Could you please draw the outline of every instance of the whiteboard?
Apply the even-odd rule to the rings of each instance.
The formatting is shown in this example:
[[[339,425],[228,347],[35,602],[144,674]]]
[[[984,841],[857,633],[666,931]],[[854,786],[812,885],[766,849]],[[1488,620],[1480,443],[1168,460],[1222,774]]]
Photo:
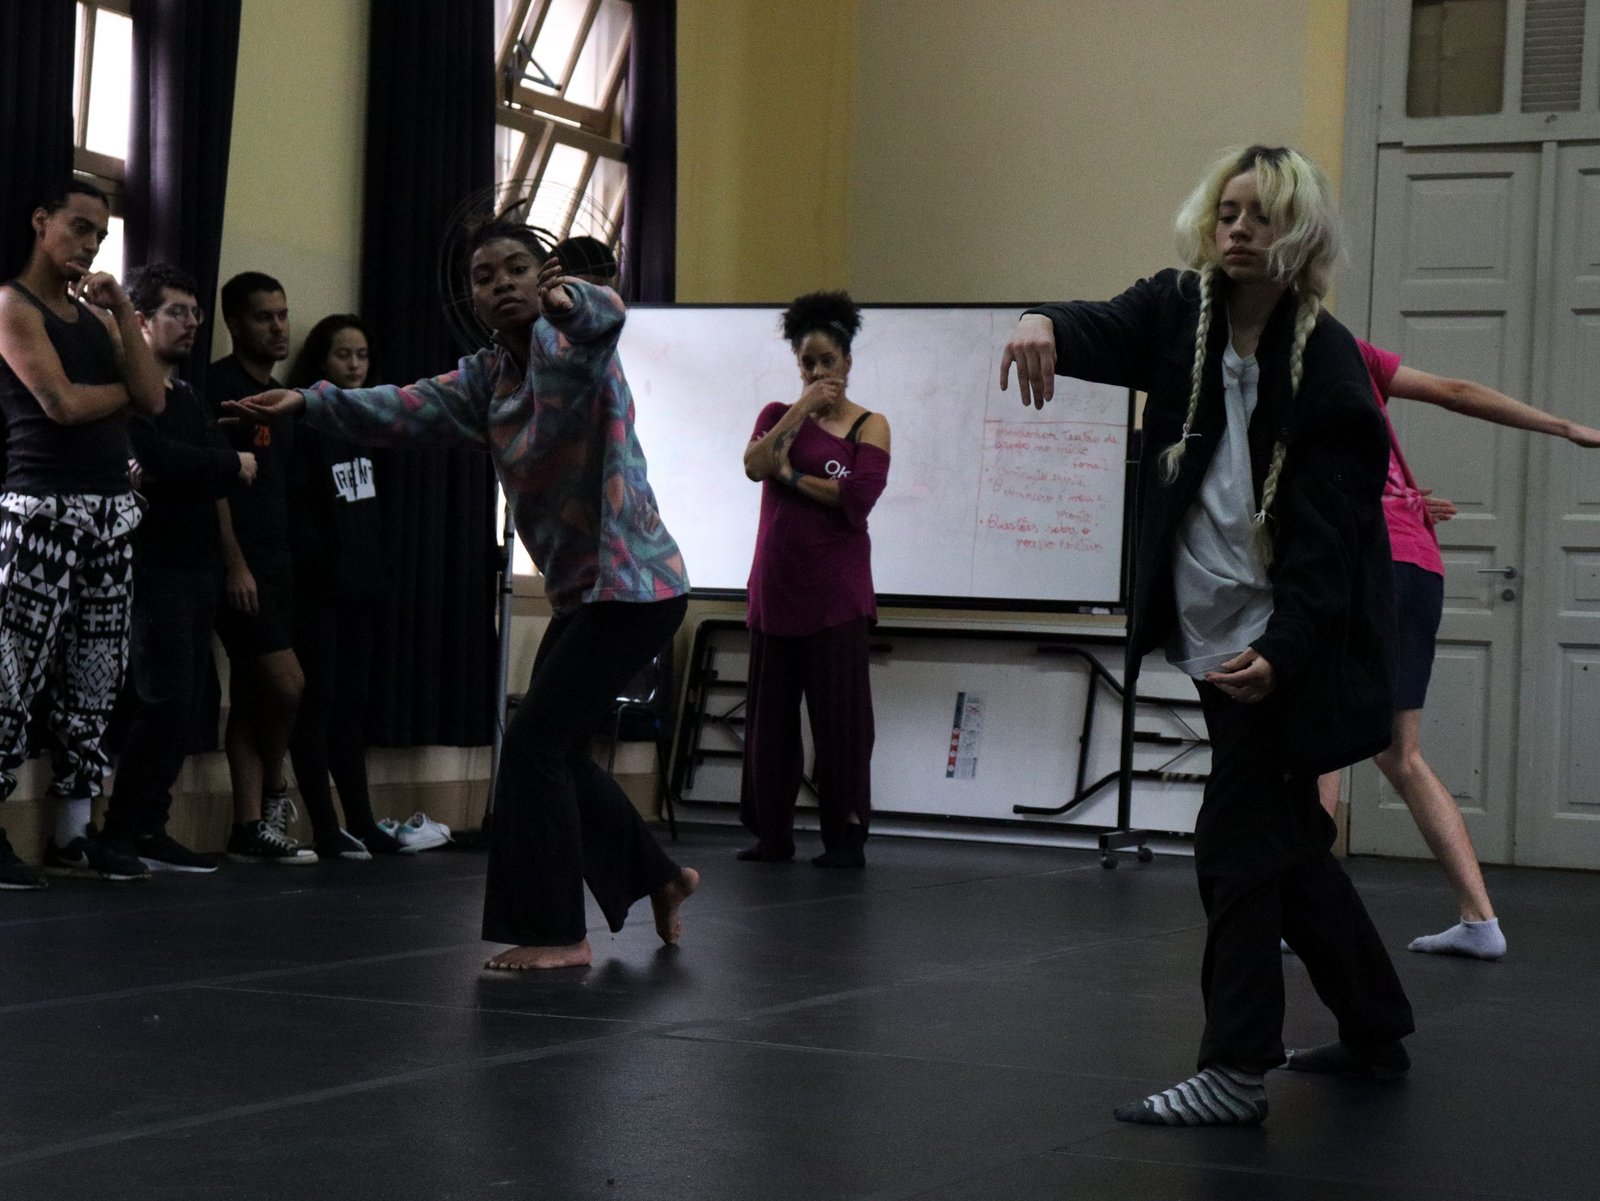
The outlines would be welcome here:
[[[868,307],[852,350],[851,400],[888,417],[893,437],[888,485],[869,519],[875,588],[879,595],[913,600],[1118,604],[1122,599],[1122,536],[1128,413],[1127,390],[1059,378],[1053,403],[1040,412],[1022,405],[1014,378],[1009,392],[998,390],[999,357],[1022,309]],[[744,476],[742,457],[758,414],[767,403],[796,401],[802,386],[792,352],[779,333],[778,307],[662,306],[630,309],[618,350],[634,396],[636,426],[663,519],[682,548],[694,590],[744,590],[748,578],[759,510],[759,487]]]

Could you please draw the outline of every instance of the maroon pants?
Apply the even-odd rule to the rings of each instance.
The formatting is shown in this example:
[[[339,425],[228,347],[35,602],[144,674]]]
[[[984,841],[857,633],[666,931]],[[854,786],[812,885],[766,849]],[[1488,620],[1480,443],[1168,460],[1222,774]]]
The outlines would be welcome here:
[[[745,754],[741,796],[741,820],[756,837],[765,855],[783,859],[793,855],[794,813],[804,767],[800,712],[802,696],[807,702],[815,753],[813,781],[818,798],[822,840],[827,849],[846,845],[846,824],[852,816],[865,831],[870,819],[870,765],[875,736],[868,670],[868,619],[864,617],[802,637],[771,636],[751,629]]]

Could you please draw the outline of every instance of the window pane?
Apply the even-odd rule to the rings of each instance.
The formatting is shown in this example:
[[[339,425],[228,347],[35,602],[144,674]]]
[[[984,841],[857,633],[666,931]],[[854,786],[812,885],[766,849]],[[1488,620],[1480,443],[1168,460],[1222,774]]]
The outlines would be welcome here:
[[[121,159],[127,157],[132,58],[132,23],[128,17],[101,9],[96,16],[86,149]]]
[[[502,126],[496,130],[497,180],[504,181],[511,179],[518,157],[522,150],[525,137],[521,131]]]
[[[109,272],[121,281],[125,273],[124,250],[124,219],[115,215],[109,219],[107,235],[101,244],[93,265],[93,270]]]
[[[572,147],[557,143],[552,148],[548,164],[540,183],[534,206],[531,223],[565,237],[568,211],[572,207],[578,183],[582,175],[588,155]]]
[[[529,85],[553,92],[569,57],[583,16],[587,8],[587,0],[552,0],[534,47],[533,58],[525,74]],[[552,86],[541,83],[541,73],[553,82]]]
[[[574,70],[572,79],[565,94],[568,99],[592,108],[600,107],[604,99],[602,93],[618,45],[627,31],[630,18],[630,6],[621,0],[604,0]]]
[[[1506,34],[1506,0],[1412,0],[1407,115],[1415,117],[1477,115],[1502,111]]]
[[[75,47],[73,97],[73,114],[74,130],[77,130],[80,117],[80,99],[82,92],[82,84],[84,61],[84,38],[85,4],[80,0],[76,6]]]
[[[606,215],[612,210],[619,193],[626,186],[626,168],[621,162],[597,156],[584,201],[574,219],[573,233],[583,232],[609,242],[611,233]]]

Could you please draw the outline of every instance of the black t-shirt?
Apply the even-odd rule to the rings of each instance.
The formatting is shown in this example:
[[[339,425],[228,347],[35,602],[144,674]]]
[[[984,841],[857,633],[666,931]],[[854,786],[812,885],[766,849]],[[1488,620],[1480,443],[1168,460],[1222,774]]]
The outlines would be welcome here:
[[[252,486],[235,489],[228,498],[235,537],[252,570],[289,561],[289,532],[287,486],[289,463],[293,445],[294,419],[281,418],[264,427],[242,423],[224,426],[226,437],[235,450],[253,452],[257,459],[257,476]],[[282,386],[274,380],[263,383],[252,377],[232,354],[211,364],[207,377],[207,395],[213,417],[219,416],[221,402],[243,398]]]
[[[129,491],[127,409],[91,422],[64,425],[50,418],[10,366],[0,359],[0,409],[5,425],[5,490],[26,495],[117,495]],[[46,333],[58,356],[67,379],[75,385],[93,386],[123,383],[112,338],[99,318],[81,302],[75,302],[76,320],[66,321],[14,280],[7,285],[42,312]]]
[[[207,414],[194,390],[180,378],[168,383],[164,412],[155,418],[137,414],[130,423],[129,432],[143,476],[142,491],[151,503],[138,531],[138,566],[202,570],[221,566],[216,499],[230,496],[238,479],[239,459]]]
[[[290,516],[296,587],[300,594],[329,605],[370,600],[382,595],[388,581],[382,541],[382,520],[370,451],[303,424],[296,429],[291,467]]]

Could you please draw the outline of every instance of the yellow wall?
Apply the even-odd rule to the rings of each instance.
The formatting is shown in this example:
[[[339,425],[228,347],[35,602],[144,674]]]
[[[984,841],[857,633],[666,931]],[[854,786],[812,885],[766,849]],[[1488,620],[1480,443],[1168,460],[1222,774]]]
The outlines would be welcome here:
[[[358,301],[365,122],[368,4],[363,0],[341,0],[309,6],[304,0],[250,0],[244,3],[219,282],[242,270],[262,270],[285,283],[295,344],[323,314],[354,311]],[[225,329],[219,329],[213,355],[226,354],[230,345]]]
[[[679,136],[677,298],[680,302],[777,301],[812,288],[845,286],[848,278],[846,228],[855,70],[855,0],[680,0],[678,15]]]
[[[860,298],[883,301],[1000,301],[1109,295],[1173,259],[1171,221],[1178,203],[1222,147],[1255,141],[1297,143],[1335,169],[1342,133],[1345,0],[1208,0],[1004,0],[976,6],[965,0],[862,0],[850,207],[850,283]]]
[[[683,302],[781,300],[810,287],[846,285],[864,300],[964,301],[1107,294],[1171,259],[1171,214],[1204,165],[1225,145],[1260,140],[1291,142],[1310,152],[1338,184],[1342,155],[1348,0],[1207,0],[996,0],[980,5],[960,0],[681,0],[679,10],[679,299]]]

